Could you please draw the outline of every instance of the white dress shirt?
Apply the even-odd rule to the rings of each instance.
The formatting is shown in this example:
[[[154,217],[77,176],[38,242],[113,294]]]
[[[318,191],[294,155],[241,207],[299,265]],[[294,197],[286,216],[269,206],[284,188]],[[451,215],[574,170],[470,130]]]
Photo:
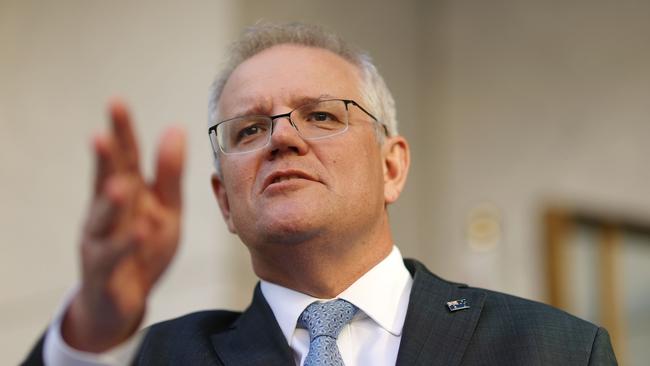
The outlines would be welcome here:
[[[393,247],[391,254],[366,273],[335,298],[347,300],[359,309],[349,324],[344,326],[338,338],[337,342],[341,355],[346,366],[365,365],[381,366],[386,365],[395,365],[413,281],[403,262],[402,257],[397,247]],[[270,306],[281,329],[293,353],[296,365],[303,365],[309,349],[309,335],[307,329],[297,328],[297,320],[305,308],[314,301],[327,301],[332,299],[320,299],[265,281],[261,281],[261,290]]]
[[[348,301],[360,309],[349,324],[345,326],[339,335],[337,342],[342,357],[346,366],[365,365],[381,366],[386,365],[395,365],[412,285],[412,278],[403,263],[401,254],[395,246],[389,255],[336,297]],[[112,349],[100,354],[89,353],[76,350],[67,345],[61,335],[62,318],[72,296],[67,299],[49,328],[46,336],[43,353],[45,364],[49,366],[108,366],[129,364],[143,339],[144,332],[139,332],[130,339]],[[309,336],[307,330],[296,327],[298,318],[304,309],[314,301],[326,301],[331,299],[318,299],[296,291],[265,281],[261,281],[261,290],[293,352],[296,365],[302,365],[309,349]]]

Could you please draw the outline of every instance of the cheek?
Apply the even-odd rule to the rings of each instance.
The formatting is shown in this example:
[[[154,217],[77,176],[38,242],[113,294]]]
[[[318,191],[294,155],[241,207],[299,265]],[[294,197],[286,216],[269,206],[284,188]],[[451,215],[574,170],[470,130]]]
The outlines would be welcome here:
[[[248,164],[229,162],[229,164],[222,164],[222,170],[226,186],[226,192],[232,207],[231,209],[237,210],[238,206],[241,206],[241,203],[250,201],[252,192],[253,192],[255,179],[254,169],[250,168],[245,168],[250,165]]]
[[[376,190],[383,190],[383,170],[381,162],[381,156],[379,147],[374,140],[364,144],[359,144],[357,139],[357,144],[355,149],[346,149],[345,153],[340,153],[330,157],[329,164],[336,173],[337,180],[339,184],[339,188],[349,193],[359,194],[367,196],[377,194]]]

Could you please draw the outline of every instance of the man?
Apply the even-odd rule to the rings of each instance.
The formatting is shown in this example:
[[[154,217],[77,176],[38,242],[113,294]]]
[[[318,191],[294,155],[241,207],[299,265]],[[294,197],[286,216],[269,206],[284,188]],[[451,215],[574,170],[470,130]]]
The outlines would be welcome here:
[[[252,27],[234,47],[230,64],[215,83],[211,100],[209,133],[217,171],[211,179],[215,195],[229,230],[239,236],[250,251],[254,271],[261,279],[249,308],[243,312],[213,311],[196,313],[152,326],[146,333],[137,333],[151,289],[173,257],[179,238],[181,201],[180,186],[185,141],[182,131],[170,129],[161,140],[154,183],[146,184],[140,174],[136,141],[127,111],[120,101],[112,103],[112,131],[95,139],[97,162],[95,194],[81,240],[82,278],[80,287],[26,363],[72,364],[209,365],[607,365],[616,363],[606,331],[548,306],[502,294],[444,281],[415,261],[403,261],[391,238],[386,206],[399,199],[410,163],[407,140],[397,134],[393,99],[369,58],[333,35],[303,24]]]

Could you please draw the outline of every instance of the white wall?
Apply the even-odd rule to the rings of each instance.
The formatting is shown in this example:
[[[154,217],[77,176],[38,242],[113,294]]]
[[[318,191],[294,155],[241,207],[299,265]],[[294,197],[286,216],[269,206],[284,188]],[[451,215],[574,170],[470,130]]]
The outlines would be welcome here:
[[[425,256],[436,270],[447,276],[537,299],[545,299],[540,209],[545,202],[558,200],[571,204],[583,204],[637,214],[642,221],[650,211],[650,146],[647,142],[650,132],[650,3],[641,1],[499,1],[447,1],[438,3],[436,17],[440,22],[430,21],[428,31],[437,34],[427,57],[433,69],[432,76],[421,85],[423,100],[437,100],[430,108],[422,110],[422,116],[434,116],[436,120],[427,133],[432,152],[427,156],[437,156],[425,171],[433,172],[419,183],[421,187],[435,186],[438,193],[422,201],[420,227],[424,232],[426,223],[431,223],[431,233],[439,238]],[[486,252],[473,251],[467,244],[464,225],[471,208],[488,201],[500,209],[504,231],[502,239],[493,250]],[[420,13],[433,14],[423,9]]]
[[[0,1],[0,247],[0,324],[1,364],[17,364],[43,330],[65,291],[73,285],[77,277],[77,243],[79,227],[87,204],[92,173],[89,137],[106,126],[105,106],[108,98],[116,94],[123,96],[132,106],[142,144],[144,165],[151,166],[156,141],[164,126],[175,123],[185,126],[189,135],[190,147],[185,184],[185,223],[181,249],[163,284],[156,291],[150,308],[149,321],[176,316],[195,309],[215,307],[242,308],[249,300],[252,281],[246,252],[226,231],[213,199],[208,179],[211,173],[210,148],[205,134],[208,85],[219,67],[226,43],[237,34],[231,21],[237,10],[232,1],[78,1]],[[230,282],[242,273],[247,280]]]

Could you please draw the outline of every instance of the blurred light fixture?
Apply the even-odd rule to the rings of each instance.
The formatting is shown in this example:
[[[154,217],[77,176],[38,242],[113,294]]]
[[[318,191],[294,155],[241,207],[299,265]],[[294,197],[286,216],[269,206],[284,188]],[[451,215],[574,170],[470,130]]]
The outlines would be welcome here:
[[[502,240],[502,217],[501,212],[496,205],[489,203],[481,203],[472,208],[467,216],[466,229],[466,236],[469,247],[473,250],[481,252],[491,251],[496,249]]]

